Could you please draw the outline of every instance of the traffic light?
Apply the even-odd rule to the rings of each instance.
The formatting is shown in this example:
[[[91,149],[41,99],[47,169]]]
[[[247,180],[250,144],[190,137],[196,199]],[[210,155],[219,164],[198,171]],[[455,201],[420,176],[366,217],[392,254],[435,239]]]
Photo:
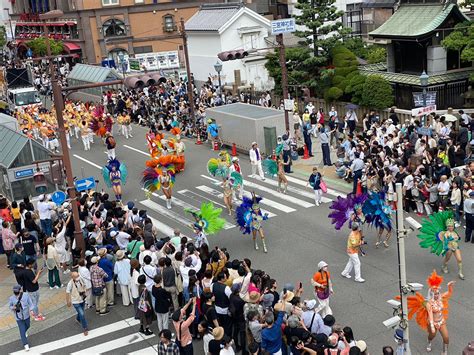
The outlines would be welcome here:
[[[248,56],[249,55],[248,51],[247,51],[243,49],[238,49],[240,50],[236,50],[223,52],[218,53],[218,58],[222,61],[226,61],[233,60],[242,59]]]
[[[43,172],[39,171],[33,175],[33,181],[36,192],[42,194],[46,192],[47,190],[47,183],[46,178]]]
[[[157,73],[153,74],[133,75],[126,77],[123,82],[124,86],[128,89],[134,89],[141,88],[167,82],[166,81],[166,78]]]

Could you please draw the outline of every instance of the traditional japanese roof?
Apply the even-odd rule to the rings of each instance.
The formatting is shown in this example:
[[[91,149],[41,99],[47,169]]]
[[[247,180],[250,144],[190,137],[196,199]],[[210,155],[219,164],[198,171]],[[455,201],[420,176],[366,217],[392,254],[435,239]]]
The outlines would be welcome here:
[[[121,78],[120,74],[117,73],[115,69],[111,68],[93,65],[83,64],[76,64],[71,71],[67,77],[67,79],[71,79],[91,83],[97,83],[109,81],[114,80]]]
[[[2,154],[0,154],[0,166],[5,168],[9,168],[14,161],[28,142],[28,138],[24,135],[18,132],[16,132],[6,126],[0,125],[0,141],[2,148]]]
[[[239,11],[242,6],[241,4],[222,4],[218,6],[205,5],[186,22],[185,27],[186,31],[217,31],[223,26]]]
[[[459,9],[457,5],[450,3],[446,4],[402,4],[399,8],[387,21],[378,28],[368,34],[375,38],[415,38],[432,33],[445,22],[451,14],[457,17],[460,22],[469,20]]]
[[[361,3],[361,7],[364,8],[391,8],[395,5],[396,1],[397,0],[365,0]]]

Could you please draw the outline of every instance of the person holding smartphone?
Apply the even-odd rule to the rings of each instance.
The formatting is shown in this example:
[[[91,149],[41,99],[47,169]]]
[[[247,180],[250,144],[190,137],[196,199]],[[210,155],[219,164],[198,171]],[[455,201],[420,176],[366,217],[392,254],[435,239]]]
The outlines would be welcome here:
[[[44,270],[44,266],[35,274],[34,267],[35,261],[30,259],[31,260],[26,261],[26,266],[22,273],[23,281],[23,287],[24,291],[28,294],[33,304],[32,310],[33,314],[33,319],[36,321],[43,321],[45,318],[39,311],[38,307],[40,294],[38,280]]]

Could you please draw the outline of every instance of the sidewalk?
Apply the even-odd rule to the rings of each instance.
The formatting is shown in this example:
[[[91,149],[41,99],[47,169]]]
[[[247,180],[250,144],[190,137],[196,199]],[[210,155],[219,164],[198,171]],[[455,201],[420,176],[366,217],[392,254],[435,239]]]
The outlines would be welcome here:
[[[38,322],[31,319],[31,327],[28,333],[33,334],[50,327],[70,317],[75,314],[74,308],[67,308],[65,298],[65,288],[50,290],[47,280],[48,271],[45,269],[39,279],[40,295],[39,311],[45,316],[46,320]],[[8,306],[8,299],[13,294],[12,287],[17,283],[12,271],[6,268],[6,255],[0,255],[0,345],[19,339],[19,335],[16,322],[12,312]],[[70,274],[64,275],[61,272],[60,276],[62,284],[66,285],[70,278]],[[42,265],[42,258],[37,264]]]
[[[288,176],[296,176],[302,179],[307,180],[312,172],[312,169],[315,165],[324,176],[324,179],[328,187],[344,193],[348,193],[352,192],[352,184],[347,182],[336,175],[334,166],[323,166],[322,149],[319,139],[312,137],[313,155],[315,156],[308,159],[303,159],[299,156],[298,160],[293,162],[292,165],[293,174],[289,174]],[[331,162],[333,163],[337,161],[336,150],[330,147],[331,157]]]

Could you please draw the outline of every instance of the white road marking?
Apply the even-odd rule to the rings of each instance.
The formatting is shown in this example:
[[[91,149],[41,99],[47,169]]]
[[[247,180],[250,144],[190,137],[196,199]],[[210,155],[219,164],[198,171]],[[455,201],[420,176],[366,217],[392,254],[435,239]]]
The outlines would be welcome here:
[[[172,204],[176,205],[185,209],[199,210],[199,208],[192,205],[173,196],[172,199]],[[226,221],[225,226],[224,224],[224,229],[231,229],[237,226],[233,224]],[[166,197],[163,195],[159,195],[156,193],[152,193],[152,195],[161,199],[166,202]],[[142,190],[146,191],[143,187]]]
[[[288,187],[288,191],[308,198],[314,199],[314,192],[306,191],[289,185]],[[258,180],[264,183],[277,187],[278,187],[278,182],[274,180],[268,178],[267,177],[265,181]],[[322,203],[326,203],[333,202],[331,201],[333,200],[323,196],[322,199]],[[252,177],[250,175],[249,177],[252,178]],[[257,179],[255,178],[253,178],[253,179]]]
[[[126,346],[147,340],[148,339],[152,339],[156,337],[155,333],[154,335],[147,336],[146,336],[137,332],[132,334],[125,336],[117,338],[116,339],[87,348],[80,351],[71,353],[71,355],[80,355],[101,354],[107,352]],[[88,338],[83,336],[86,340]]]
[[[156,345],[143,349],[133,352],[127,354],[129,355],[156,355],[158,352],[158,346]]]
[[[102,167],[94,163],[89,160],[87,160],[87,159],[75,154],[73,154],[74,157],[87,163],[90,165],[95,167],[101,170],[102,170]]]
[[[303,180],[286,175],[287,180],[301,186],[306,186],[307,182]],[[328,189],[327,193],[331,195],[335,196],[347,197],[347,194],[328,188]]]
[[[189,226],[195,222],[183,217],[177,213],[171,210],[169,210],[164,206],[162,206],[151,200],[147,199],[147,200],[140,201],[139,203],[166,217],[176,221],[186,226]]]
[[[127,148],[134,151],[144,155],[150,158],[151,159],[150,153],[142,151],[133,147],[127,145],[123,145],[123,147]]]
[[[54,341],[31,347],[29,352],[25,352],[24,350],[12,353],[12,355],[25,354],[41,354],[56,350],[67,347],[94,339],[110,333],[134,326],[139,324],[139,320],[135,320],[134,317],[123,320],[94,329],[90,330],[86,338],[82,333],[71,336]]]
[[[220,192],[207,186],[203,185],[195,187],[199,190],[209,194],[213,196],[215,196],[219,198],[223,198],[223,194]],[[268,213],[268,216],[269,218],[274,217],[277,215],[273,213],[262,209],[262,213]],[[260,203],[265,204],[265,202],[269,202],[265,199]],[[294,208],[293,211],[295,211]]]
[[[278,192],[272,189],[254,183],[247,180],[244,181],[244,186],[259,190],[265,192],[269,194],[277,197],[283,200],[287,201],[305,208],[314,207],[315,205],[311,203],[306,202],[288,195],[278,193]],[[200,176],[210,180],[216,181],[218,181],[205,175]]]
[[[201,204],[202,200],[206,200],[214,203],[214,204],[219,206],[223,208],[228,208],[223,204],[210,199],[205,196],[186,189],[185,189],[178,191],[178,193],[191,199]]]

